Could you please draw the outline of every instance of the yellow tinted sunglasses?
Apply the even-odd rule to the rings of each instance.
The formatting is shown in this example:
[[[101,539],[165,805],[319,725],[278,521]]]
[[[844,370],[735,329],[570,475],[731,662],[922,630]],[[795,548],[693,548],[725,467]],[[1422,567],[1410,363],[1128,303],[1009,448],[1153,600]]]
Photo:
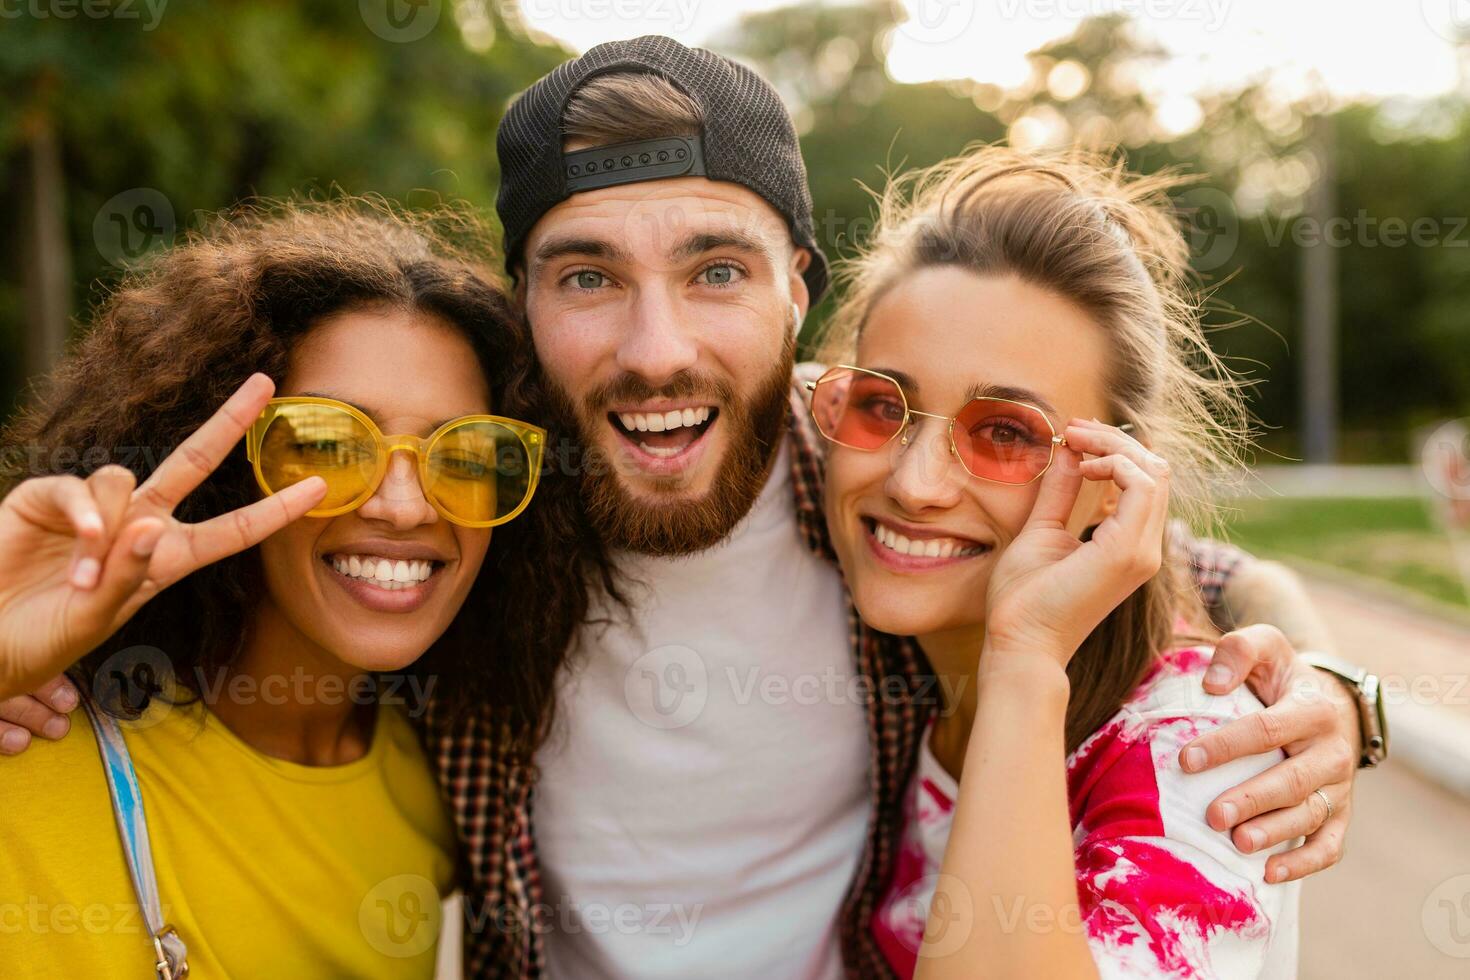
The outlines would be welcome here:
[[[539,479],[546,436],[545,430],[518,420],[488,415],[471,415],[447,421],[426,438],[406,434],[385,436],[368,416],[348,403],[321,397],[299,396],[272,399],[246,435],[247,454],[261,489],[269,495],[312,476],[320,476],[329,488],[321,504],[306,516],[332,518],[360,507],[378,490],[394,452],[403,451],[415,454],[424,498],[448,521],[465,527],[494,527],[517,517],[530,502]]]

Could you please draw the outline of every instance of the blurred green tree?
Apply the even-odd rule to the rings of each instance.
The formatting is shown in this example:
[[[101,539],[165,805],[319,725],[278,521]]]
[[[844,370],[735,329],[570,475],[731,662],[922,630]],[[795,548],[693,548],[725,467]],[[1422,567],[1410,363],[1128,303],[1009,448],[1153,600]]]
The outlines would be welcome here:
[[[0,105],[0,198],[12,216],[10,254],[27,258],[0,271],[0,409],[22,381],[24,337],[31,336],[31,371],[54,352],[49,341],[69,314],[86,306],[93,284],[111,282],[125,263],[188,228],[196,211],[213,211],[254,195],[378,192],[411,204],[451,198],[489,207],[498,181],[493,134],[506,104],[518,90],[568,57],[569,51],[530,35],[513,11],[486,0],[326,0],[158,4],[156,18],[144,1],[91,3],[30,4],[0,26],[0,83],[10,95]]]

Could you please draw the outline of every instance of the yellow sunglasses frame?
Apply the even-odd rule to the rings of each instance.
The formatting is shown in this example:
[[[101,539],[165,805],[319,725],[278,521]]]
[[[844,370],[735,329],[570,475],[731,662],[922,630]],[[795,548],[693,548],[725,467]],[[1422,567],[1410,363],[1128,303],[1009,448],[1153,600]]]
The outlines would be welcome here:
[[[341,411],[359,421],[374,438],[377,446],[377,460],[375,470],[364,492],[348,504],[340,507],[308,511],[306,516],[323,518],[339,516],[359,508],[378,491],[393,454],[400,451],[411,452],[417,459],[421,493],[438,514],[450,522],[464,527],[483,528],[500,526],[520,515],[530,503],[539,484],[547,432],[542,428],[519,420],[493,415],[469,415],[447,421],[426,438],[409,434],[385,435],[371,418],[350,404],[333,399],[315,396],[290,396],[271,399],[246,434],[247,457],[251,463],[258,485],[268,495],[278,492],[268,486],[261,468],[260,449],[266,432],[286,405],[318,405]],[[517,435],[527,453],[530,475],[526,495],[516,508],[506,516],[486,522],[468,521],[448,513],[428,491],[430,483],[428,468],[429,449],[449,431],[467,424],[485,422],[500,425]]]

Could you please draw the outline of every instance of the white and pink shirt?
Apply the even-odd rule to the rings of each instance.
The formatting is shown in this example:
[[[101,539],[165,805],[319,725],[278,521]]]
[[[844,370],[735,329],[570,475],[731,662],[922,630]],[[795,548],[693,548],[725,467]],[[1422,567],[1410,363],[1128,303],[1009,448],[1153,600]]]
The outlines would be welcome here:
[[[1212,651],[1186,647],[1163,656],[1123,708],[1066,759],[1081,922],[1102,978],[1270,978],[1296,976],[1298,883],[1268,884],[1264,881],[1266,858],[1289,845],[1253,854],[1239,853],[1226,833],[1212,830],[1205,821],[1206,808],[1220,793],[1281,760],[1280,751],[1251,757],[1199,774],[1184,774],[1177,761],[1182,747],[1197,736],[1262,707],[1245,686],[1224,697],[1206,694],[1200,685]],[[896,871],[871,925],[891,965],[902,978],[912,976],[952,821],[958,785],[933,757],[926,737],[906,803],[905,822]],[[976,906],[1000,915],[1025,916],[1025,910],[1008,910],[983,899]]]

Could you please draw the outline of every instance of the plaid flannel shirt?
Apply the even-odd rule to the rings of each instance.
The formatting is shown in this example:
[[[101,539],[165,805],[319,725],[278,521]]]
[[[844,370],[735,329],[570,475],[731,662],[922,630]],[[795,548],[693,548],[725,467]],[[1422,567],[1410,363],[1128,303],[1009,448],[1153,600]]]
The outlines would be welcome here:
[[[502,729],[489,716],[475,716],[453,730],[431,736],[430,753],[457,828],[466,898],[465,975],[470,978],[541,978],[545,971],[544,937],[549,917],[542,890],[531,816],[534,774],[531,760],[512,758]],[[868,680],[867,724],[869,745],[870,816],[865,846],[840,912],[840,942],[847,975],[852,978],[891,978],[895,976],[874,940],[869,923],[891,873],[901,826],[903,797],[918,757],[919,741],[938,702],[926,660],[914,641],[868,629],[848,602],[849,639],[858,672]],[[809,372],[799,368],[790,417],[791,461],[797,523],[804,542],[817,555],[836,563],[822,511],[824,444],[810,419],[801,382]],[[1217,544],[1176,536],[1209,609],[1219,609],[1222,591],[1242,553]]]

